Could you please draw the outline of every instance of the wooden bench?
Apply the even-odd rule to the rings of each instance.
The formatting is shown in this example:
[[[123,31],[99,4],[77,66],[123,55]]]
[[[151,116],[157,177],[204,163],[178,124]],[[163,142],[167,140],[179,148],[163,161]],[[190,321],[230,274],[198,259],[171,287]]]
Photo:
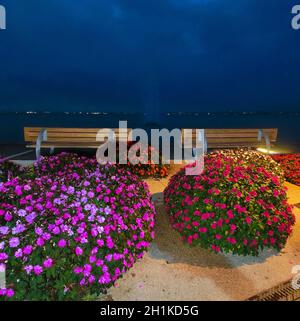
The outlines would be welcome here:
[[[126,128],[122,129],[80,128],[51,128],[29,127],[24,127],[24,138],[28,148],[35,148],[37,159],[39,159],[41,148],[50,148],[51,152],[56,148],[73,149],[77,148],[92,149],[96,149],[109,138],[113,131],[117,142],[123,140],[128,142],[132,142],[132,129]],[[203,143],[205,152],[209,148],[225,148],[248,147],[260,147],[263,143],[268,152],[272,146],[276,142],[278,130],[275,128],[268,129],[205,129]],[[182,139],[187,139],[191,143],[191,147],[185,144],[184,148],[190,148],[196,146],[196,140],[199,140],[199,132],[203,133],[203,130],[190,129],[185,132],[182,128]],[[96,139],[100,129],[102,133],[103,140]]]
[[[126,141],[131,142],[132,140],[131,136],[132,130],[128,128],[121,129],[89,128],[51,128],[29,127],[24,127],[24,139],[26,143],[26,147],[36,149],[36,156],[38,160],[40,157],[41,148],[49,148],[52,154],[55,148],[72,149],[97,149],[100,145],[102,143],[108,140],[112,132],[114,133],[116,141]],[[101,129],[101,135],[98,134]]]
[[[265,147],[269,153],[271,146],[275,144],[277,139],[278,129],[276,128],[269,128],[267,129],[204,129],[204,140],[203,142],[205,151],[208,148],[226,148],[249,147]],[[182,128],[182,138],[185,138],[192,142],[192,146],[186,146],[189,147],[194,147],[196,144],[196,140],[199,140],[199,132],[195,129],[190,129],[184,135],[184,131]]]

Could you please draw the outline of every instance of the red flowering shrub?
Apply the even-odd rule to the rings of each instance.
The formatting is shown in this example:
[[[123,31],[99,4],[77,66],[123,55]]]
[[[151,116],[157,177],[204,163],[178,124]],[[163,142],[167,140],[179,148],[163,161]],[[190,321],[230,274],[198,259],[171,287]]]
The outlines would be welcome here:
[[[199,245],[217,252],[229,252],[241,255],[258,255],[263,248],[273,248],[280,250],[285,244],[295,221],[291,206],[287,202],[286,189],[280,184],[280,179],[262,167],[257,167],[252,164],[216,153],[205,157],[205,168],[203,174],[196,176],[186,176],[184,168],[172,177],[168,186],[164,192],[166,210],[170,217],[172,226],[181,233],[183,239],[192,245]]]
[[[22,179],[16,178],[4,183],[0,183],[0,265],[6,264],[6,289],[0,289],[0,298],[22,300],[68,300],[81,299],[86,295],[98,295],[110,286],[144,254],[154,236],[154,208],[151,202],[147,185],[126,169],[111,165],[87,168],[91,160],[64,154],[60,157],[56,156],[43,159],[35,168],[35,179]]]
[[[161,155],[159,153],[154,147],[149,145],[148,147],[141,150],[139,150],[140,146],[128,144],[130,145],[128,146],[133,154],[137,154],[139,159],[140,159],[140,163],[137,164],[133,164],[129,162],[126,166],[131,172],[143,178],[153,177],[158,178],[162,178],[168,176],[169,170],[169,165],[163,164]],[[151,157],[159,159],[159,164],[155,164],[151,159]]]
[[[300,154],[285,154],[283,155],[274,155],[272,156],[274,160],[280,164],[284,172],[285,178],[287,181],[299,186],[300,186]]]

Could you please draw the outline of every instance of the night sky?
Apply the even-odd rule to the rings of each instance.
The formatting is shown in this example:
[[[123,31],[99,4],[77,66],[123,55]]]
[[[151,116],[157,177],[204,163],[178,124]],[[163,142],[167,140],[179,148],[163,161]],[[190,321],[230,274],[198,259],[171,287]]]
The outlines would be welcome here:
[[[278,0],[77,0],[0,0],[0,4],[5,5],[7,12],[7,30],[0,30],[0,111],[101,111],[105,112],[131,111],[135,112],[168,111],[300,111],[300,88],[299,84],[300,56],[300,31],[291,29],[292,7],[300,1]]]

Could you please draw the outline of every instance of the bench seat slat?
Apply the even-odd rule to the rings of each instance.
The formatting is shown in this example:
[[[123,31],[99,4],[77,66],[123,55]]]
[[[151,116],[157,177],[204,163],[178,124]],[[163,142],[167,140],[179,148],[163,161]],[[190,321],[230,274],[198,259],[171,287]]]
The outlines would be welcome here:
[[[62,133],[46,132],[48,133],[48,137],[85,137],[96,137],[97,135],[97,133]],[[125,133],[124,133],[116,133],[114,134],[118,137],[125,137],[129,135]],[[31,133],[27,136],[30,137],[37,137],[38,135],[38,133],[34,134]],[[103,133],[106,134],[108,134],[108,132]]]
[[[47,143],[42,143],[41,146],[43,148],[50,148],[54,147],[59,148],[63,148],[84,149],[96,149],[100,146],[101,142],[97,143],[99,144],[81,143],[55,143],[55,144],[45,142]],[[29,148],[36,148],[36,144],[27,144],[26,147]]]
[[[43,128],[47,129],[48,132],[52,132],[75,133],[77,132],[80,133],[84,132],[89,133],[96,133],[101,129],[114,130],[112,131],[117,132],[121,129],[117,128],[61,128],[47,127],[43,127]],[[30,132],[39,133],[42,127],[26,127],[23,129],[28,132]],[[132,130],[128,128],[127,131],[128,131]]]
[[[234,138],[241,139],[252,138],[257,140],[258,136],[256,133],[256,135],[246,134],[241,135],[237,134],[229,134],[225,133],[223,134],[217,134],[215,135],[211,134],[207,134],[206,137],[208,140],[211,139],[229,138],[230,140],[231,138],[234,139]],[[186,135],[183,137],[188,137],[190,138],[197,139],[197,135],[196,134],[194,135]],[[272,140],[276,140],[276,138],[272,136],[272,137],[269,138]]]
[[[91,139],[80,138],[76,138],[72,139],[73,138],[68,139],[60,138],[62,139],[59,138],[55,139],[48,139],[47,142],[53,144],[51,145],[62,143],[75,143],[73,144],[79,143],[77,144],[84,143],[92,143],[97,144],[98,142],[96,139],[91,140]],[[117,141],[125,141],[125,137],[124,139],[117,139]],[[103,142],[107,141],[107,139],[105,140],[104,138],[102,141],[102,138],[99,142]],[[35,143],[35,140],[31,141],[29,141],[27,142]]]
[[[51,134],[50,136],[48,133],[48,137],[47,140],[50,141],[74,141],[78,140],[78,141],[82,140],[87,141],[97,141],[97,136],[95,135],[90,136],[80,135],[66,135],[68,136],[55,135]],[[30,137],[26,137],[26,141],[36,141],[37,137],[38,136],[28,136]],[[115,135],[115,136],[117,140],[122,139],[124,140],[128,137],[125,135]],[[102,137],[104,136],[99,136]]]

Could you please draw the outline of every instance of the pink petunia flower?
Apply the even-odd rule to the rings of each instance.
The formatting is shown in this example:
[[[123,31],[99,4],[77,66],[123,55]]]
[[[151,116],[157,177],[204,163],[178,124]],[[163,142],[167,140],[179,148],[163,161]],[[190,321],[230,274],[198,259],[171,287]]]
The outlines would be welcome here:
[[[83,249],[80,247],[76,247],[75,250],[75,252],[77,256],[81,256],[83,253]]]
[[[20,242],[18,237],[14,237],[9,240],[9,245],[11,248],[15,248],[15,247],[19,246]]]
[[[60,239],[58,242],[58,247],[60,248],[64,248],[65,247],[67,243],[65,239]]]
[[[6,294],[7,297],[9,298],[13,297],[15,293],[13,289],[7,289]]]
[[[37,265],[33,267],[33,271],[36,275],[40,275],[43,271],[43,268],[39,265]]]
[[[251,224],[252,220],[251,218],[247,216],[245,220],[247,224]]]
[[[28,266],[24,266],[24,271],[25,269],[26,274],[30,274],[32,272],[33,268],[33,266],[31,265],[26,265]]]
[[[47,268],[51,268],[52,267],[54,262],[53,259],[49,258],[45,260],[43,264],[44,267]]]

